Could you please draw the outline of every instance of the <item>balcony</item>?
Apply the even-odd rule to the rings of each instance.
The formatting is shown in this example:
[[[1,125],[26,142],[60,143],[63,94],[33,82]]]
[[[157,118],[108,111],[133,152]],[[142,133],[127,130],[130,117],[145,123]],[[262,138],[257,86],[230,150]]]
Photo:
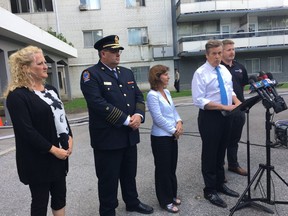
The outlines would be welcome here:
[[[231,33],[223,34],[218,33],[214,34],[210,34],[190,36],[181,37],[178,41],[179,46],[179,50],[178,55],[183,56],[203,55],[205,51],[205,45],[208,40],[212,39],[219,40],[228,39],[232,39],[235,43],[235,48],[240,51],[250,51],[265,50],[288,49],[288,29],[282,29],[278,30],[272,30],[252,32]]]
[[[176,12],[177,22],[183,22],[204,20],[219,19],[225,17],[225,18],[234,17],[240,17],[245,15],[248,13],[252,13],[255,15],[267,14],[267,11],[269,11],[269,15],[273,15],[287,14],[288,6],[288,0],[232,0],[220,0],[201,2],[194,2],[194,0],[178,0],[176,7]]]

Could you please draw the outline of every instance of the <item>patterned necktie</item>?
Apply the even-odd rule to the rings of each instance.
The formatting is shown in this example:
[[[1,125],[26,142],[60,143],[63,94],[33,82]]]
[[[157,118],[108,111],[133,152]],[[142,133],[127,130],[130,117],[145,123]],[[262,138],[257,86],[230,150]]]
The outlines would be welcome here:
[[[219,84],[221,99],[221,103],[224,105],[228,105],[227,95],[223,80],[223,79],[220,72],[218,65],[215,69],[217,73],[217,77]]]
[[[114,75],[116,78],[117,79],[118,79],[118,75],[116,69],[111,70],[113,71]]]

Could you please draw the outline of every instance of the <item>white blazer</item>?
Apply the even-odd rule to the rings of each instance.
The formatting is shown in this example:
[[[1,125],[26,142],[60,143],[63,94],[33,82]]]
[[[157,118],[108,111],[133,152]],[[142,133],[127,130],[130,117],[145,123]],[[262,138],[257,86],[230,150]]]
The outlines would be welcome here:
[[[164,89],[164,91],[168,99],[168,101],[163,97],[159,91],[151,90],[148,92],[147,97],[147,105],[151,115],[153,122],[152,128],[151,130],[151,134],[155,136],[173,136],[176,130],[176,125],[178,121],[182,121],[177,111],[172,100],[172,98],[168,89]]]

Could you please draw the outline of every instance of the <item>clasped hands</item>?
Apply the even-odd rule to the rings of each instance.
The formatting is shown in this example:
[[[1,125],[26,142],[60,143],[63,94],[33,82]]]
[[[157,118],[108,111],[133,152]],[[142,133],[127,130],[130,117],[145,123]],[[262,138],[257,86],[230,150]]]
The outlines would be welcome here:
[[[140,115],[135,114],[130,117],[130,121],[128,126],[132,128],[134,130],[138,129],[139,128],[141,124],[141,120],[142,120]]]
[[[183,126],[182,121],[178,121],[176,126],[176,130],[174,134],[172,135],[174,135],[176,139],[180,139],[179,138],[183,133]]]
[[[48,151],[51,153],[56,157],[59,159],[64,160],[65,160],[72,154],[73,140],[73,139],[70,135],[69,138],[68,142],[69,148],[67,150],[57,147],[53,145],[52,146],[50,150]]]

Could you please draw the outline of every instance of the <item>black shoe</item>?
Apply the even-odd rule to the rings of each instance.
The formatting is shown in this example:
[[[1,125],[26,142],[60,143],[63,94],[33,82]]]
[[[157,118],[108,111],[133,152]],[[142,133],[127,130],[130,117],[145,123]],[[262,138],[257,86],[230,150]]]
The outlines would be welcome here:
[[[240,196],[239,193],[236,192],[230,189],[224,184],[222,184],[220,188],[219,187],[217,191],[229,196],[234,197],[238,197]]]
[[[228,207],[227,206],[227,204],[219,197],[217,193],[209,193],[205,194],[204,192],[204,198],[208,200],[214,205],[224,208]]]
[[[136,212],[144,214],[152,214],[154,210],[153,209],[152,207],[140,202],[137,206],[133,207],[126,207],[126,211],[133,212],[135,211]]]

